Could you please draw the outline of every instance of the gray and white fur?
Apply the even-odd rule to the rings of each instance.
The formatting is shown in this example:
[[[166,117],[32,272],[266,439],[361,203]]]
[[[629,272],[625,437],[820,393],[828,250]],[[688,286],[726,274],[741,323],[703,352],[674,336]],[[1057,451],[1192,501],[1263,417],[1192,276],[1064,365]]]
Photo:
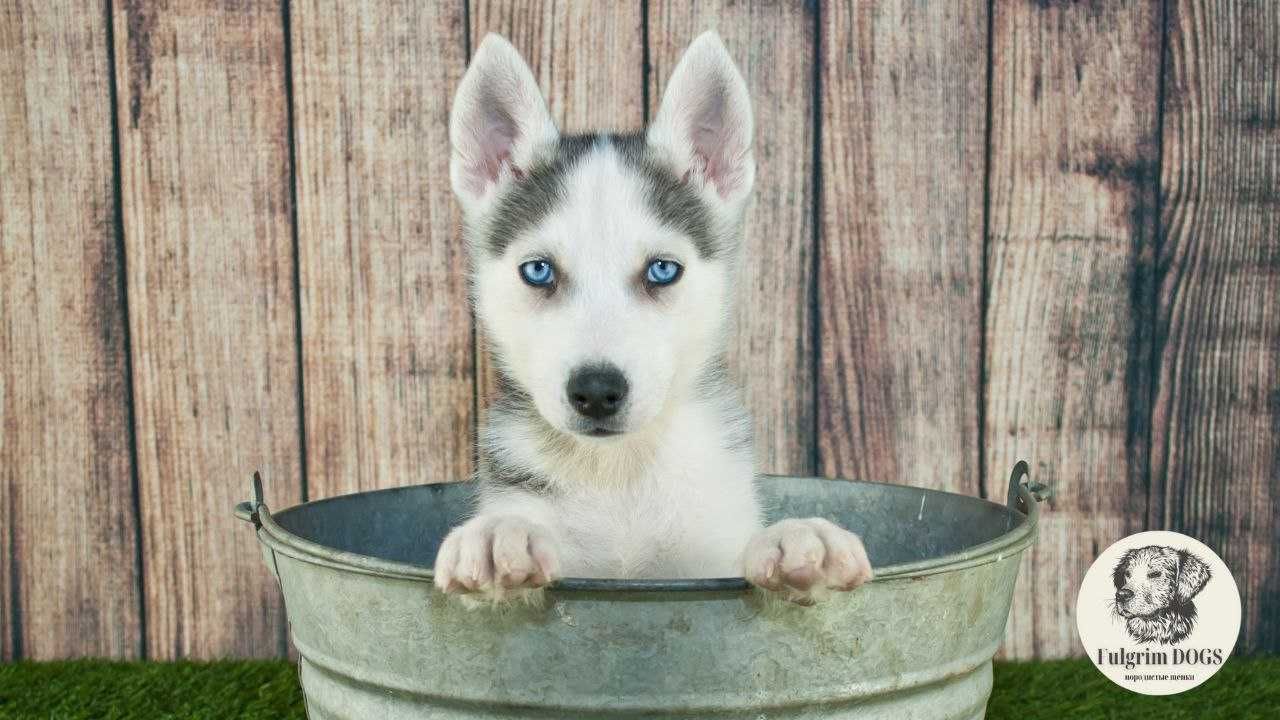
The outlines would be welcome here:
[[[860,539],[824,519],[790,519],[766,528],[755,488],[751,423],[724,365],[738,267],[742,259],[742,221],[754,180],[753,121],[746,85],[717,35],[708,32],[695,40],[673,72],[654,122],[642,133],[561,135],[529,69],[509,42],[493,34],[483,39],[458,90],[451,113],[451,182],[463,210],[474,310],[499,377],[499,396],[489,410],[479,437],[479,496],[476,514],[449,534],[436,557],[435,582],[443,591],[506,599],[560,577],[671,578],[743,576],[796,602],[809,603],[831,590],[850,590],[872,577]]]

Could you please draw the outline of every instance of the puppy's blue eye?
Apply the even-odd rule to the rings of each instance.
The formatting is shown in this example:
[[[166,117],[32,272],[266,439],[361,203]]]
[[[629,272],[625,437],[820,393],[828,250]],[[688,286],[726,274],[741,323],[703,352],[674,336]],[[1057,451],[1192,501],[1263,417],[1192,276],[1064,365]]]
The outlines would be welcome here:
[[[654,285],[669,285],[675,282],[679,278],[682,273],[682,266],[674,261],[659,259],[651,262],[646,270],[645,277],[647,282]]]
[[[531,260],[520,265],[519,270],[522,278],[527,284],[537,287],[543,287],[551,285],[555,279],[554,269],[550,262],[543,260]]]
[[[1153,579],[1161,577],[1161,573],[1157,571],[1152,571],[1147,574],[1148,579]]]

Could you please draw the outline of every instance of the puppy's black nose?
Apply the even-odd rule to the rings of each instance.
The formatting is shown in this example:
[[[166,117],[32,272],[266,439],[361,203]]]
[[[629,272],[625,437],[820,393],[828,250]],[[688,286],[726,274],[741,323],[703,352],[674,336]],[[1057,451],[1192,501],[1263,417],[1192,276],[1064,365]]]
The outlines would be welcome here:
[[[1123,602],[1130,600],[1134,595],[1134,591],[1127,589],[1121,589],[1116,591],[1115,596],[1118,601]]]
[[[619,369],[611,365],[596,365],[577,369],[569,379],[566,389],[570,403],[579,413],[589,418],[600,420],[616,414],[623,404],[628,392],[628,384],[625,377]]]

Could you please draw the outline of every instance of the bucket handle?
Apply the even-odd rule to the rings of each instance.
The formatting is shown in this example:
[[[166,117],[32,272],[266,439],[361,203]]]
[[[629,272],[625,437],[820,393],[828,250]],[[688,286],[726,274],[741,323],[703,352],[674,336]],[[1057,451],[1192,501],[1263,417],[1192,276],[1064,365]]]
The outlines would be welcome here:
[[[1038,503],[1046,500],[1053,495],[1047,485],[1037,482],[1031,481],[1028,463],[1024,460],[1020,460],[1015,463],[1010,475],[1007,496],[1007,506],[1010,511],[1016,511],[1026,514],[1030,511],[1029,503],[1032,498]]]
[[[245,501],[237,504],[234,509],[234,513],[237,518],[252,523],[256,529],[261,529],[260,511],[266,510],[261,476],[259,472],[255,470],[252,480],[252,485],[254,497],[254,501]]]

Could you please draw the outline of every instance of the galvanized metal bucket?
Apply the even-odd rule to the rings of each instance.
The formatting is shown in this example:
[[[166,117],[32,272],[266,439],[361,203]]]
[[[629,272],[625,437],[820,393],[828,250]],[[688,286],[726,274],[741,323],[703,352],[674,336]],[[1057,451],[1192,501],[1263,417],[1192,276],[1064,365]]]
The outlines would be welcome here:
[[[261,487],[255,476],[255,501],[238,505],[237,515],[253,523],[268,566],[281,585],[294,644],[300,653],[301,679],[311,720],[324,719],[650,717],[675,718],[981,718],[991,689],[991,659],[1003,635],[1021,554],[1036,538],[1038,486],[1028,486],[1026,464],[1018,463],[1010,480],[1007,506],[941,491],[872,483],[775,476],[762,483],[775,517],[824,516],[862,535],[877,575],[872,583],[809,608],[767,600],[739,578],[671,581],[564,579],[550,589],[546,606],[470,610],[432,587],[431,568],[440,540],[470,507],[468,484],[427,485],[354,494],[311,502],[272,514],[262,502]]]

